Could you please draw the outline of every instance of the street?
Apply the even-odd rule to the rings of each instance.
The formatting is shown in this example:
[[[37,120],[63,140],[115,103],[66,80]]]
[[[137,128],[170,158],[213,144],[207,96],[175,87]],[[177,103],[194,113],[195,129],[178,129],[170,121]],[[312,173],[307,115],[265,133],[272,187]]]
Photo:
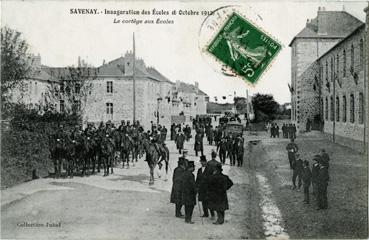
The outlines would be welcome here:
[[[311,161],[313,155],[317,154],[323,145],[331,156],[330,179],[328,190],[329,209],[317,211],[313,199],[309,205],[303,205],[303,193],[291,190],[291,175],[285,149],[288,139],[270,139],[265,132],[245,132],[245,147],[244,164],[242,168],[230,167],[228,158],[223,172],[232,179],[234,185],[228,192],[229,208],[225,216],[225,225],[213,225],[211,220],[207,218],[201,219],[199,205],[195,206],[193,217],[194,224],[185,224],[183,219],[174,218],[174,205],[169,203],[172,173],[177,164],[178,155],[173,141],[167,141],[170,152],[170,166],[168,175],[163,171],[160,179],[156,168],[154,186],[149,186],[149,169],[143,158],[134,166],[129,169],[114,168],[114,174],[103,178],[101,173],[84,178],[62,179],[45,178],[23,183],[1,191],[1,238],[34,239],[220,239],[275,238],[281,239],[296,238],[365,238],[367,233],[367,163],[362,155],[346,148],[331,143],[316,131],[297,138],[302,158]],[[189,151],[189,159],[196,163],[195,175],[200,164],[199,157],[194,156],[193,139],[184,145]],[[209,146],[204,138],[204,153],[210,161],[210,152],[216,146]]]

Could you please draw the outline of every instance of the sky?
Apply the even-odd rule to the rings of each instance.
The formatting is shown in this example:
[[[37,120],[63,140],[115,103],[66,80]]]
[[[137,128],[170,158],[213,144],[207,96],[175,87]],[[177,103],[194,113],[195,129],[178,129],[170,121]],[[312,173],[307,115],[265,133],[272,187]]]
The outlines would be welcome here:
[[[29,44],[32,53],[41,55],[41,61],[43,65],[57,67],[77,65],[78,55],[94,66],[100,66],[103,60],[110,61],[122,56],[128,51],[132,51],[132,36],[134,31],[136,42],[136,56],[143,59],[147,66],[153,66],[173,82],[178,80],[190,83],[198,82],[201,89],[209,95],[212,102],[215,96],[222,102],[233,100],[234,92],[238,96],[245,96],[247,90],[250,96],[258,92],[272,94],[279,103],[290,102],[290,94],[287,85],[290,81],[290,50],[288,46],[295,35],[305,27],[306,20],[316,18],[318,7],[324,7],[329,11],[339,11],[344,10],[364,22],[365,16],[363,9],[369,4],[365,1],[238,1],[214,1],[199,2],[169,1],[162,2],[156,1],[103,1],[1,1],[1,24],[22,32],[23,36]],[[200,31],[201,25],[207,16],[178,15],[179,11],[191,10],[196,11],[210,11],[226,5],[236,5],[236,10],[270,34],[282,44],[282,50],[259,81],[254,85],[247,84],[240,78],[226,76],[219,72],[220,67],[201,51],[203,39],[211,41],[212,32]],[[152,15],[148,16],[126,15],[120,16],[104,14],[105,9],[112,10],[145,10],[150,12],[154,9],[168,11],[177,10],[177,15]],[[118,20],[147,19],[155,19],[173,20],[173,24],[126,24],[113,23]],[[71,9],[98,9],[99,14],[95,15],[83,14],[71,14]],[[227,96],[227,100],[222,100],[222,96]]]

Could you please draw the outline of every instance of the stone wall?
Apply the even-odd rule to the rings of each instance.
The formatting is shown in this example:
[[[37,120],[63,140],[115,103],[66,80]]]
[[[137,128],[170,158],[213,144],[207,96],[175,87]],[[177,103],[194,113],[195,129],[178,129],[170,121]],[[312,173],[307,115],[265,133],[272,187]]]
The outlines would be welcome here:
[[[318,79],[319,75],[319,66],[317,62],[315,62],[310,65],[300,77],[301,82],[297,92],[297,99],[296,103],[297,113],[297,117],[296,126],[299,131],[306,131],[306,124],[308,120],[313,121],[315,116],[320,113],[320,102],[319,104],[320,96],[320,88]]]

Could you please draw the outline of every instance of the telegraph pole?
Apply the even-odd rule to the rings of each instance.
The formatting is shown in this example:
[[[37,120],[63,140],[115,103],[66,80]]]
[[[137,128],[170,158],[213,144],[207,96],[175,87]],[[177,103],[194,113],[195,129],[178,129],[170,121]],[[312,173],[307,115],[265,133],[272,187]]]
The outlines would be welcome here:
[[[133,124],[135,123],[136,119],[136,88],[135,71],[135,40],[135,35],[133,32],[133,71],[132,75],[133,81]]]

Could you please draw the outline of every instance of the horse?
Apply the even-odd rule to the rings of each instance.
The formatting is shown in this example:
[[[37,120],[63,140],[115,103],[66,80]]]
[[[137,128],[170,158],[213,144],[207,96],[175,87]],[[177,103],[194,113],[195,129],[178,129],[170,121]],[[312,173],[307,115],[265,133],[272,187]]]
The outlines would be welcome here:
[[[65,144],[62,139],[57,136],[54,138],[49,140],[49,145],[51,158],[53,159],[55,176],[53,177],[55,178],[59,178],[61,174],[61,169],[63,160],[65,157],[65,152],[66,154],[65,148]]]
[[[123,134],[121,137],[121,158],[123,163],[122,164],[122,168],[124,168],[125,161],[127,164],[127,168],[129,168],[129,159],[130,153],[131,153],[133,148],[133,144],[132,140],[129,136],[128,134]]]
[[[160,159],[160,154],[158,150],[153,143],[150,142],[150,140],[145,138],[142,142],[146,155],[146,160],[150,169],[150,176],[149,185],[153,185],[154,183],[154,170]]]
[[[95,142],[94,144],[94,139],[88,136],[85,136],[82,142],[82,154],[81,158],[82,162],[82,176],[88,175],[88,172],[91,165],[94,161],[93,160],[94,152],[94,148]]]

